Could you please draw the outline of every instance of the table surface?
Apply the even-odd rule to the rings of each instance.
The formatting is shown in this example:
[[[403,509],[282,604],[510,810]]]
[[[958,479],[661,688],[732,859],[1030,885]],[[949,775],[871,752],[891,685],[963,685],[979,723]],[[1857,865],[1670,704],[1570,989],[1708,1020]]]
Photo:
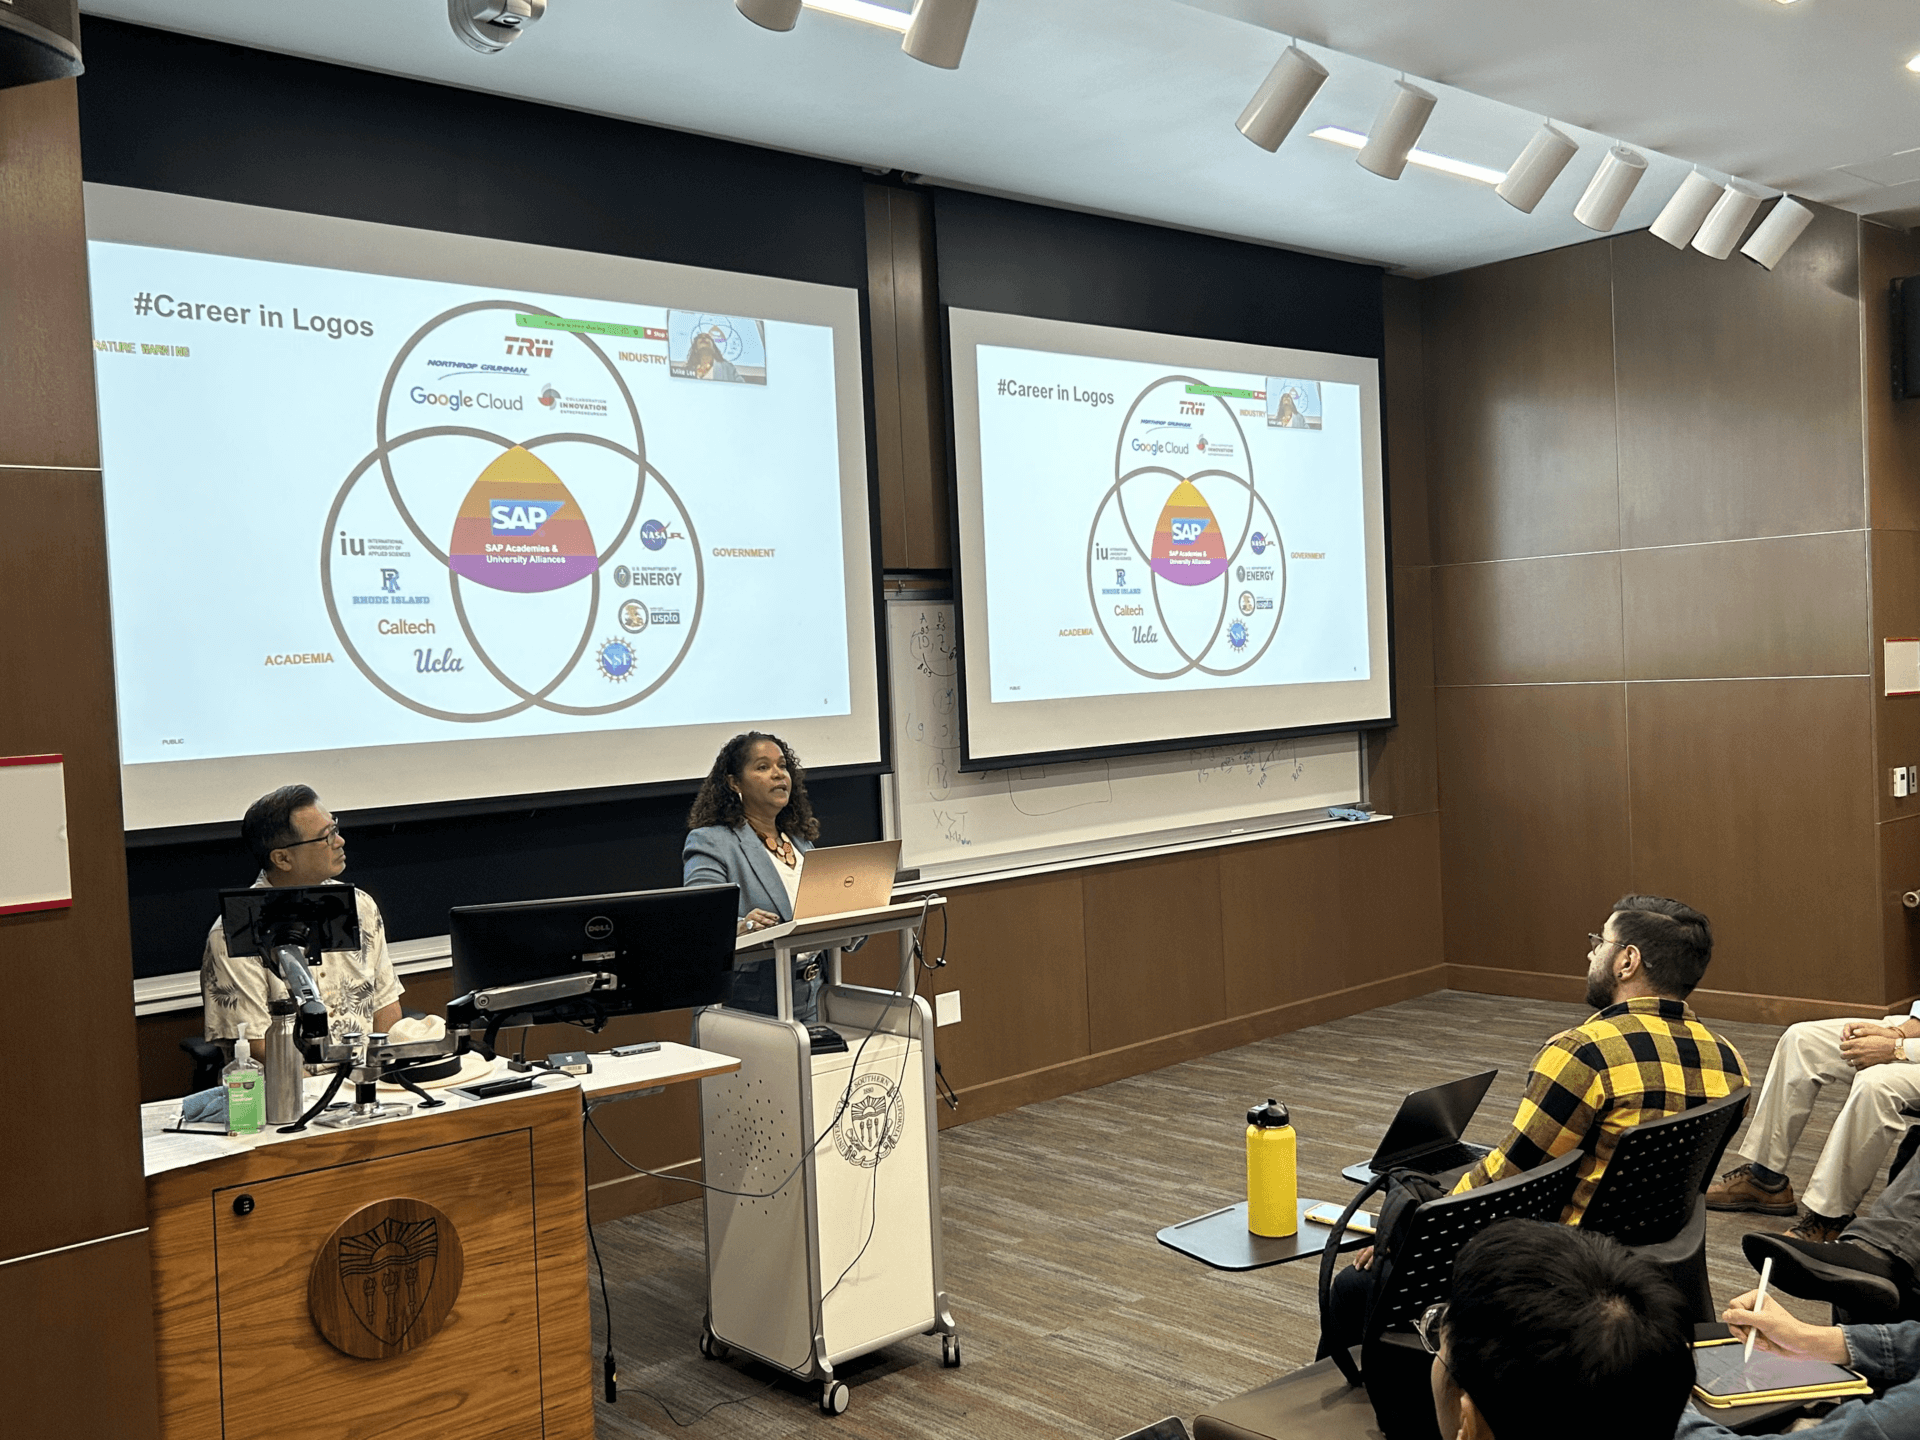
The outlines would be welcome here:
[[[739,1069],[739,1059],[667,1040],[658,1052],[619,1058],[603,1052],[592,1055],[594,1073],[583,1077],[537,1071],[533,1089],[581,1088],[589,1099],[603,1100]],[[210,1130],[175,1131],[182,1103],[177,1099],[143,1104],[140,1114],[146,1176],[224,1159],[266,1145],[294,1143],[321,1130],[284,1135],[272,1127],[250,1136],[231,1136]],[[447,1088],[430,1092],[447,1105],[422,1111],[413,1096],[382,1086],[381,1098],[417,1105],[409,1114],[371,1124],[400,1125],[481,1105],[508,1104],[528,1091],[478,1101]],[[303,1085],[304,1102],[309,1105],[320,1097],[330,1077],[307,1077]],[[494,1074],[465,1082],[508,1074],[504,1058],[493,1063]]]

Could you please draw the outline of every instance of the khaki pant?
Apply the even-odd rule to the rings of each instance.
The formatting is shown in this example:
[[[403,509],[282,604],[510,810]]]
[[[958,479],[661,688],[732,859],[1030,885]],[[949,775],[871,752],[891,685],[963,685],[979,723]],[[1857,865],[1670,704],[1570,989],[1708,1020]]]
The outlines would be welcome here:
[[[1822,1086],[1833,1082],[1852,1086],[1801,1198],[1811,1212],[1830,1217],[1854,1214],[1896,1141],[1919,1119],[1902,1113],[1904,1105],[1920,1102],[1920,1063],[1889,1062],[1856,1072],[1842,1058],[1840,1047],[1844,1019],[1795,1023],[1780,1038],[1739,1153],[1767,1169],[1784,1174]]]

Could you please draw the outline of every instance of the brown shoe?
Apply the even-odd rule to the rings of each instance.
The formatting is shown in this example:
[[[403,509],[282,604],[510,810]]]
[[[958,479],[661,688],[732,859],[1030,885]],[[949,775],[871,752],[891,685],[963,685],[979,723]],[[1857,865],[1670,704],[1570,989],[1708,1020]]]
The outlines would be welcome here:
[[[1836,1217],[1821,1216],[1809,1210],[1799,1222],[1785,1233],[1791,1238],[1818,1244],[1826,1244],[1838,1241],[1843,1231],[1856,1218],[1852,1214]]]
[[[1723,1174],[1717,1182],[1706,1191],[1705,1202],[1708,1209],[1718,1211],[1730,1211],[1789,1216],[1797,1214],[1799,1209],[1789,1182],[1777,1189],[1766,1189],[1754,1178],[1751,1165],[1745,1165]]]

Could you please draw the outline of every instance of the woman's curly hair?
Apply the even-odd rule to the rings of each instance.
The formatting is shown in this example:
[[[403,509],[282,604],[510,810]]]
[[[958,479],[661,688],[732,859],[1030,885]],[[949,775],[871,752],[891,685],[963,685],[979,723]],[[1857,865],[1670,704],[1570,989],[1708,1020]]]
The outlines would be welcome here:
[[[760,741],[770,741],[780,748],[790,779],[789,801],[775,819],[778,833],[813,841],[817,840],[820,828],[807,793],[804,768],[793,750],[778,736],[750,730],[734,737],[722,748],[694,800],[687,821],[689,830],[717,825],[735,829],[746,820],[742,798],[729,782],[743,772],[753,746]]]

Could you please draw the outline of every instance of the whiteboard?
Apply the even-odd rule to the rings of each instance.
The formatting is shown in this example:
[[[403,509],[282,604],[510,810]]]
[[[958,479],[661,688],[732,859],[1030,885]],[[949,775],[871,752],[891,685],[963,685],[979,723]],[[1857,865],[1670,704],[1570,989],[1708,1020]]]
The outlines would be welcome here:
[[[934,881],[1240,835],[1255,835],[1323,818],[1326,807],[1357,804],[1362,794],[1360,740],[1350,732],[1116,758],[962,773],[960,759],[956,633],[951,602],[890,597],[888,606],[894,768],[888,828],[902,841],[900,865]]]

